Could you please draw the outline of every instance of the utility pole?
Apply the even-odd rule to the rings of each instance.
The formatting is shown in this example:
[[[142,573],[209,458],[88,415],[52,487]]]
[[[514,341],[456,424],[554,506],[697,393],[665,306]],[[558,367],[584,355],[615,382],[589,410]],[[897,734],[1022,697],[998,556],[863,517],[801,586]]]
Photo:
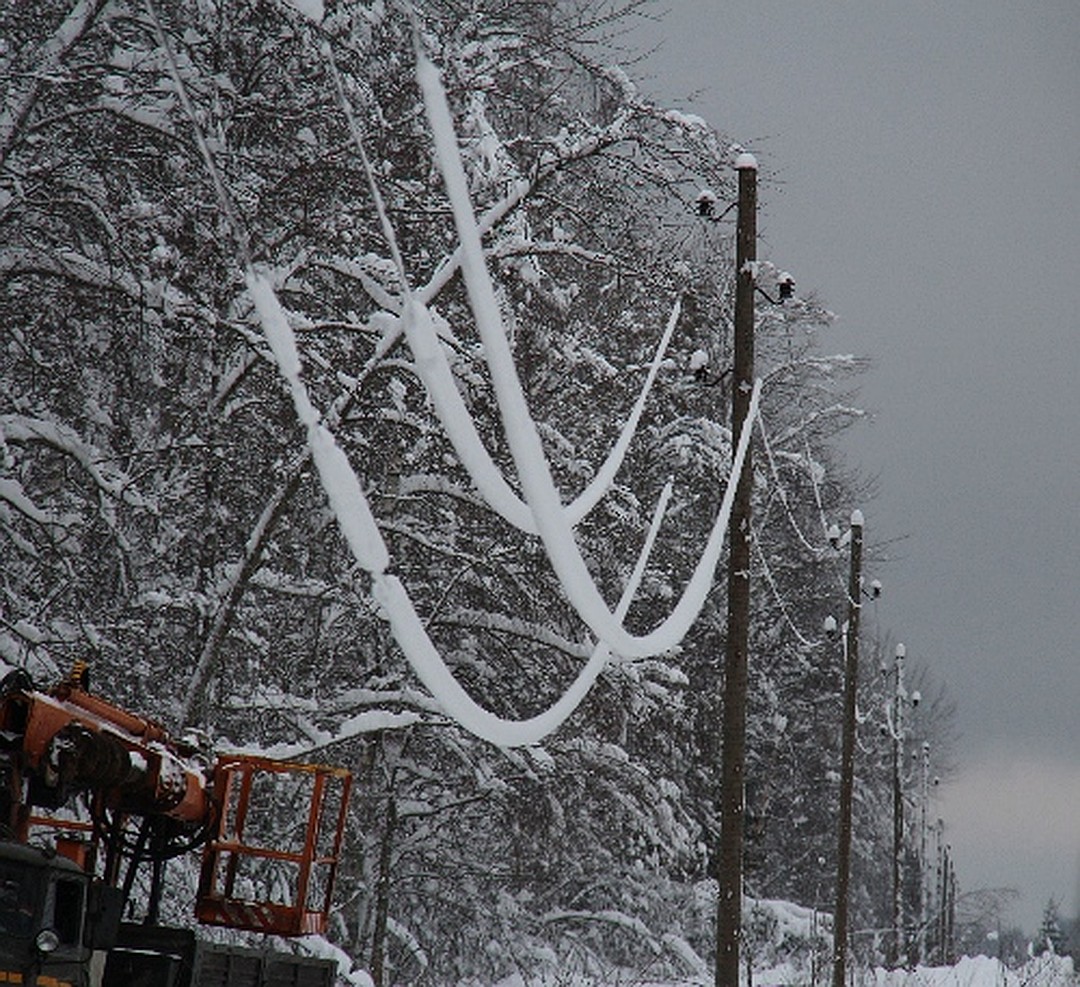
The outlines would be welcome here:
[[[752,456],[748,445],[737,485],[729,527],[728,605],[722,737],[721,826],[718,862],[718,900],[715,987],[738,987],[740,962],[743,830],[745,805],[745,743],[748,670]],[[752,154],[742,153],[735,161],[738,177],[738,208],[736,232],[736,284],[734,326],[734,361],[731,409],[732,419],[732,449],[736,447],[743,429],[752,425],[747,421],[753,384],[754,362],[754,311],[756,244],[757,163]]]
[[[922,775],[920,832],[919,875],[918,963],[927,964],[927,928],[929,920],[928,909],[928,854],[930,767],[930,741],[924,741],[922,745]]]
[[[943,896],[944,869],[946,856],[946,851],[944,839],[944,819],[938,818],[935,829],[936,851],[936,859],[935,880],[932,905],[934,927],[933,932],[933,955],[938,965],[944,965],[941,915]]]
[[[940,893],[938,923],[939,953],[939,963],[943,966],[949,964],[948,925],[949,891],[951,870],[950,847],[946,845],[943,852],[943,860],[940,884]]]
[[[892,940],[890,954],[890,966],[895,968],[900,962],[904,949],[903,910],[903,869],[902,860],[904,836],[904,815],[902,777],[903,768],[904,724],[904,703],[906,699],[904,684],[904,663],[906,652],[904,644],[897,644],[895,655],[895,684],[892,731],[893,751],[892,763],[893,777],[892,933]]]
[[[859,624],[862,602],[862,557],[864,520],[861,511],[856,510],[851,515],[850,564],[848,590],[848,610],[845,631],[845,674],[843,736],[842,745],[836,904],[834,920],[833,987],[844,987],[848,948],[848,904],[850,876],[854,774],[854,758],[857,726],[856,711],[858,676]]]
[[[946,890],[947,897],[945,919],[945,942],[946,946],[945,965],[952,965],[955,961],[955,918],[957,887],[955,864],[950,860],[948,871],[948,882]]]

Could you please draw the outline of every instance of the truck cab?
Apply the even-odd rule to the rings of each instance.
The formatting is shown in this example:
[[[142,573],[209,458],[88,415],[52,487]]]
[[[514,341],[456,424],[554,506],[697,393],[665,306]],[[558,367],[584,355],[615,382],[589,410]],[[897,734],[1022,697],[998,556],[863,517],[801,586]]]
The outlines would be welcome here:
[[[93,950],[107,945],[109,936],[98,894],[92,893],[91,880],[75,863],[56,853],[21,844],[2,842],[0,846],[0,982],[20,983],[28,987],[92,987],[88,974],[94,965],[91,961]]]

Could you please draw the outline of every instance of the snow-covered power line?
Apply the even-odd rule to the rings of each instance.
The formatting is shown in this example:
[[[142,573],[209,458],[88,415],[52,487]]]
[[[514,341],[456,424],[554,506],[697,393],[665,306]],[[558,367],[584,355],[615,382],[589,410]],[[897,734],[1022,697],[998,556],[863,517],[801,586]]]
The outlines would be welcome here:
[[[642,636],[629,635],[607,607],[579,551],[550,471],[535,424],[531,418],[503,326],[495,293],[483,252],[446,96],[435,65],[418,52],[417,75],[462,250],[462,271],[496,394],[501,420],[525,495],[551,563],[568,599],[591,630],[624,657],[648,657],[675,647],[689,629],[704,604],[720,554],[735,492],[735,479],[740,475],[752,428],[742,430],[729,483],[705,549],[683,595],[671,613],[656,629]],[[761,387],[759,380],[753,388],[748,417],[750,425],[757,413]]]
[[[729,482],[705,550],[678,604],[661,625],[642,637],[628,634],[623,626],[628,597],[611,613],[584,563],[554,483],[505,338],[456,143],[456,137],[437,70],[419,53],[417,71],[461,242],[461,262],[474,315],[484,341],[500,411],[529,508],[552,565],[569,600],[601,643],[586,669],[594,680],[607,658],[605,650],[612,647],[625,657],[647,657],[675,648],[698,615],[710,587],[735,494],[735,482]],[[373,579],[375,595],[387,610],[395,636],[423,681],[450,707],[448,711],[473,731],[505,744],[532,742],[519,733],[499,734],[503,722],[473,703],[454,678],[429,639],[401,582],[386,572],[390,562],[389,551],[356,474],[311,401],[300,377],[300,359],[293,333],[267,273],[256,271],[241,230],[236,229],[246,284],[274,358],[289,386],[320,479],[352,554]],[[215,180],[215,189],[232,226],[237,227],[235,211],[203,139],[204,162]],[[420,319],[420,355],[436,357],[442,353],[433,325]],[[652,378],[661,363],[662,354],[653,363],[649,381],[621,438],[628,445]],[[740,474],[749,446],[750,428],[745,428],[735,451],[732,479]],[[762,382],[756,381],[750,401],[749,420],[756,414]],[[574,691],[588,676],[583,672],[573,689],[555,705],[561,710],[573,702]],[[663,347],[673,330],[678,314],[678,305],[668,323]],[[447,373],[435,389],[457,388]],[[199,138],[203,135],[188,103],[184,103]],[[605,489],[618,469],[617,461],[607,471]],[[648,554],[634,568],[639,580]],[[183,90],[175,64],[171,64],[174,81]],[[540,735],[555,727],[544,724]]]
[[[307,429],[308,442],[325,491],[355,559],[372,575],[374,596],[384,610],[396,640],[419,677],[450,717],[478,736],[501,746],[520,746],[536,743],[554,730],[577,708],[610,658],[610,647],[601,640],[573,684],[549,709],[527,720],[515,721],[502,718],[481,707],[464,690],[442,658],[423,625],[402,582],[388,571],[390,556],[359,482],[344,454],[320,419],[300,378],[300,364],[294,336],[270,283],[260,273],[248,272],[247,285],[279,369],[287,381],[298,416]],[[671,480],[665,485],[637,562],[613,616],[621,623],[636,593],[657,536],[672,488]]]
[[[354,557],[372,577],[374,598],[382,605],[394,635],[416,673],[453,718],[475,734],[505,747],[534,743],[553,730],[577,707],[614,650],[624,657],[649,657],[677,646],[698,615],[711,585],[735,495],[735,485],[748,451],[752,428],[741,430],[729,481],[705,549],[676,607],[656,629],[642,636],[629,634],[622,625],[657,534],[671,486],[665,490],[637,564],[616,610],[610,612],[575,543],[573,517],[563,506],[526,401],[503,328],[457,148],[456,136],[437,69],[420,53],[417,73],[460,240],[461,260],[471,307],[482,338],[504,428],[533,523],[568,599],[600,642],[574,684],[549,710],[527,721],[507,721],[480,707],[461,687],[428,635],[402,582],[387,571],[391,556],[360,483],[347,458],[313,404],[300,377],[301,363],[293,333],[267,273],[256,269],[244,251],[245,281],[274,359],[287,382],[324,490]],[[485,486],[496,478],[510,491],[481,444],[471,418],[458,393],[428,311],[403,284],[407,299],[402,314],[418,364],[424,364],[423,378],[444,425],[462,447],[472,444],[466,465],[473,473],[486,473]],[[600,498],[615,478],[679,315],[676,304],[643,389],[611,455],[586,496],[577,499],[586,514],[591,497]],[[756,380],[749,400],[748,427],[757,413],[762,385]]]
[[[356,272],[369,295],[376,303],[400,316],[396,323],[397,332],[404,331],[414,356],[416,369],[430,396],[437,413],[465,469],[491,508],[516,528],[530,534],[539,533],[532,510],[510,487],[484,446],[474,422],[459,393],[425,299],[430,300],[430,287],[415,293],[411,287],[397,237],[363,141],[363,137],[349,105],[329,43],[324,43],[321,50],[335,87],[336,94],[365,173],[374,204],[402,287],[403,299],[392,298],[360,270]],[[566,509],[571,526],[576,526],[605,496],[624,459],[673,334],[681,309],[681,301],[676,301],[640,393],[610,453],[590,483]],[[490,222],[487,218],[477,222],[468,204],[469,221],[477,243]],[[474,261],[474,254],[465,250],[465,237],[454,254]],[[519,188],[507,198],[514,201],[524,189]],[[481,255],[479,266],[487,270]]]
[[[530,505],[515,494],[485,448],[455,383],[445,352],[438,338],[429,310],[413,296],[407,303],[402,319],[406,336],[415,359],[417,371],[431,397],[437,413],[464,467],[490,506],[506,520],[520,530],[533,534],[540,533]],[[678,301],[674,306],[639,395],[612,450],[590,483],[565,509],[568,524],[573,528],[600,502],[609,489],[631,443],[650,391],[661,365],[680,313]]]

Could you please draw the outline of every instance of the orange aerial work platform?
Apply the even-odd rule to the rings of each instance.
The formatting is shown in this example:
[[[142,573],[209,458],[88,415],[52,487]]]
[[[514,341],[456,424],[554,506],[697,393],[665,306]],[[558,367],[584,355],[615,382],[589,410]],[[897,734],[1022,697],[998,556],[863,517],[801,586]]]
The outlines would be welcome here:
[[[205,844],[195,915],[202,923],[286,936],[319,933],[325,930],[342,843],[352,777],[348,770],[329,766],[284,762],[253,755],[224,755],[215,764],[211,792],[218,814],[211,836]],[[258,807],[256,813],[248,813],[253,800]]]

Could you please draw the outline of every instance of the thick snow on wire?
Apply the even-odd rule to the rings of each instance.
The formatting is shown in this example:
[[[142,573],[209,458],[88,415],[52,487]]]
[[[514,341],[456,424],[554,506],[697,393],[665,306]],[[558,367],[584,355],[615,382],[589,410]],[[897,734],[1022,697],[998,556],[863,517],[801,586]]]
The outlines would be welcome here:
[[[430,312],[414,296],[407,304],[402,321],[418,373],[430,395],[440,419],[454,448],[473,481],[491,508],[519,530],[532,534],[539,533],[533,512],[529,505],[514,493],[485,447],[455,383],[446,354],[438,338]],[[637,400],[606,460],[586,488],[564,509],[569,527],[575,527],[600,502],[609,489],[630,446],[650,391],[661,366],[680,313],[681,305],[676,301]]]
[[[423,54],[418,56],[417,75],[462,250],[462,268],[471,305],[484,346],[503,426],[524,492],[551,564],[569,601],[593,632],[624,657],[650,657],[676,647],[700,613],[718,562],[734,496],[735,481],[740,474],[760,396],[760,381],[754,386],[747,426],[742,432],[725,495],[704,552],[680,600],[670,615],[656,629],[642,636],[630,635],[607,607],[579,551],[550,472],[537,429],[531,417],[511,353],[473,212],[452,120],[438,71]]]
[[[298,416],[307,429],[307,440],[323,486],[339,524],[355,558],[370,574],[381,574],[389,565],[389,553],[355,473],[345,455],[319,417],[300,378],[300,362],[293,332],[269,280],[253,271],[246,274],[247,285],[275,359],[289,386]]]
[[[533,745],[555,730],[574,712],[610,658],[610,648],[600,642],[576,680],[551,708],[527,720],[513,721],[498,717],[477,704],[459,684],[434,645],[399,578],[385,573],[390,556],[375,522],[368,501],[350,464],[328,429],[320,421],[300,376],[300,362],[294,335],[270,282],[260,272],[248,271],[247,285],[280,372],[288,384],[298,416],[307,428],[308,442],[325,491],[355,559],[372,575],[374,596],[384,610],[395,638],[417,674],[448,715],[477,736],[504,747]],[[671,493],[670,480],[662,493],[639,558],[614,615],[620,620],[624,619],[643,575]]]
[[[395,638],[416,673],[448,715],[478,736],[504,747],[534,744],[557,728],[576,709],[614,652],[626,658],[652,656],[676,647],[699,614],[713,579],[734,498],[735,485],[747,452],[760,396],[761,381],[754,384],[747,426],[741,432],[724,496],[704,551],[676,607],[656,629],[642,636],[630,635],[622,625],[646,568],[671,491],[671,481],[664,489],[635,568],[614,611],[609,610],[576,545],[573,529],[610,487],[626,453],[678,319],[679,305],[675,304],[641,393],[612,451],[591,485],[567,508],[557,490],[517,374],[483,252],[444,90],[434,65],[420,55],[417,73],[459,236],[462,268],[473,312],[483,342],[503,425],[526,500],[519,500],[492,461],[461,398],[428,309],[409,292],[401,318],[418,370],[440,419],[469,474],[494,509],[524,530],[538,533],[567,598],[599,640],[591,656],[571,687],[547,710],[522,722],[504,719],[479,706],[461,686],[432,641],[403,583],[388,571],[390,555],[358,477],[312,403],[301,378],[301,362],[292,329],[267,275],[249,267],[245,278],[263,331],[290,392],[327,497],[354,557],[373,579],[373,595],[383,609]]]

